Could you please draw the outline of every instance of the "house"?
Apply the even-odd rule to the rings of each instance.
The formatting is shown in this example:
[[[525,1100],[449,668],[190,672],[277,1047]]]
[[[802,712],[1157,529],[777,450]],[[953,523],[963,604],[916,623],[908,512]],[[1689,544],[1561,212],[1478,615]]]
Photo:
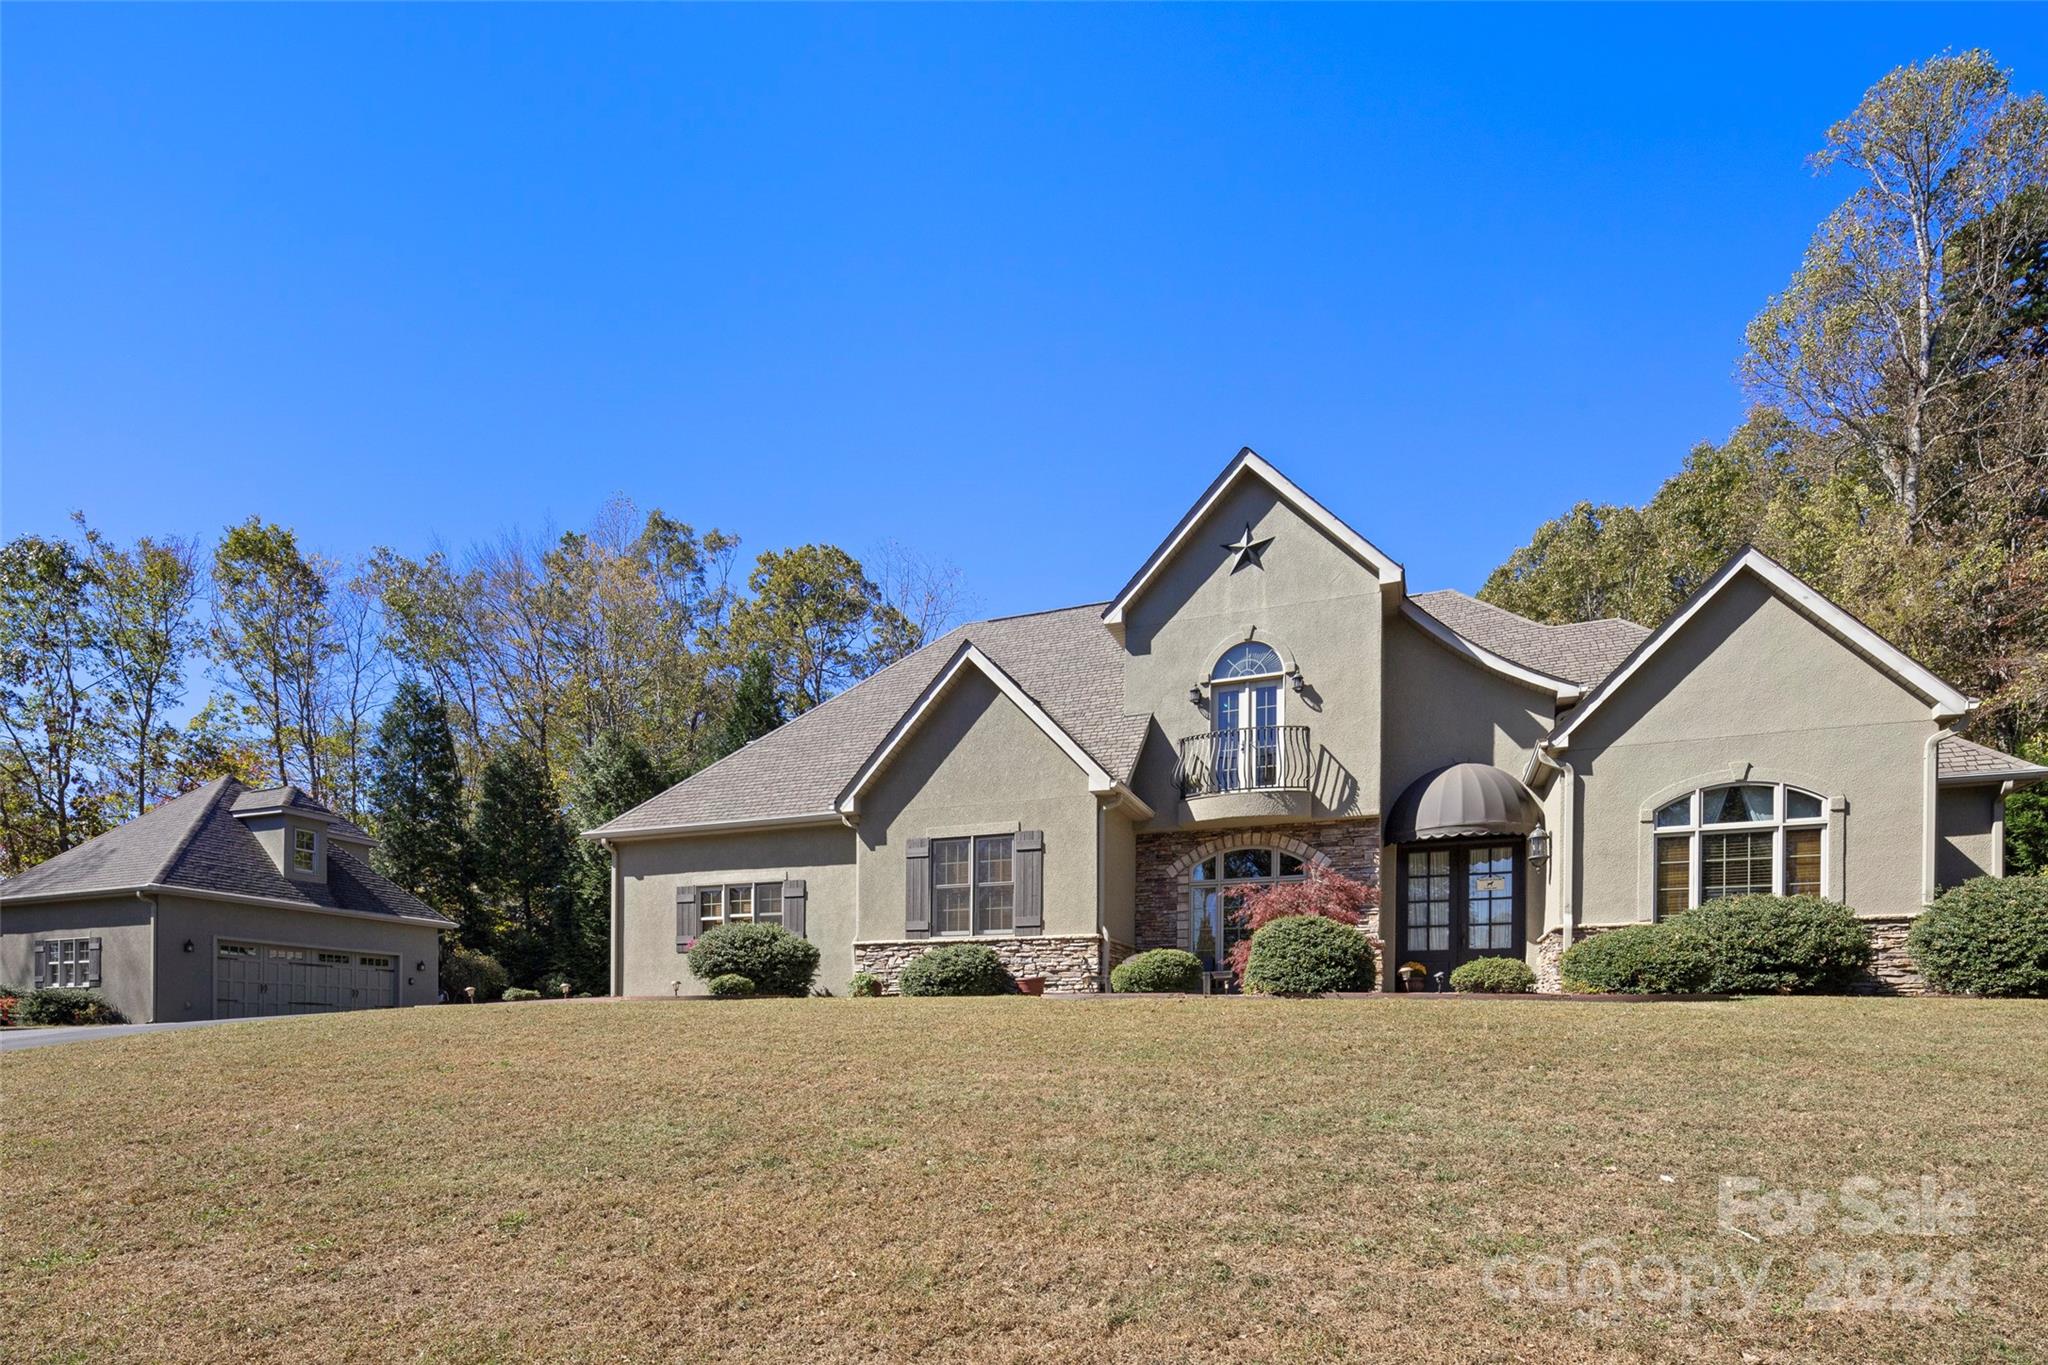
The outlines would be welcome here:
[[[452,922],[371,869],[371,836],[295,787],[252,789],[232,779],[216,779],[0,884],[0,980],[15,986],[92,986],[131,1022],[247,1017],[435,1003],[438,999],[439,936]]]
[[[1181,946],[1217,963],[1240,931],[1231,911],[1254,888],[1327,868],[1379,886],[1383,986],[1408,962],[1440,973],[1473,956],[1521,956],[1552,989],[1563,944],[1733,893],[1814,892],[1843,901],[1873,922],[1884,980],[1909,989],[1903,926],[1941,886],[2001,870],[2003,795],[2048,772],[1956,736],[1972,702],[1761,553],[1741,553],[1655,632],[1619,619],[1546,626],[1452,591],[1410,593],[1403,567],[1249,449],[1237,455],[1108,602],[963,626],[589,834],[613,854],[613,991],[638,996],[701,991],[681,954],[705,928],[744,920],[779,922],[819,944],[827,989],[864,970],[891,981],[906,961],[942,941],[978,941],[1057,990],[1102,990],[1111,966],[1135,950]]]

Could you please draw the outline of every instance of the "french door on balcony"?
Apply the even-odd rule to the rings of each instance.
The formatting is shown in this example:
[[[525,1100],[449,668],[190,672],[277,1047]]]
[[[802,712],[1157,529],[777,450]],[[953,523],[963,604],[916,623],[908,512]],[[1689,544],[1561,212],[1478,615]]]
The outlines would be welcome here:
[[[1283,749],[1281,743],[1281,686],[1277,681],[1216,689],[1213,695],[1216,733],[1216,785],[1222,791],[1272,789],[1283,785]]]

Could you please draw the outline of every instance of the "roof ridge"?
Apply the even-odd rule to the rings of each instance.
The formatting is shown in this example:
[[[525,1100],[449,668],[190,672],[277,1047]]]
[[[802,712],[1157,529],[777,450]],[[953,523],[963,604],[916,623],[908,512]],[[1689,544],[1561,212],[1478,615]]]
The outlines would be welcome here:
[[[153,882],[166,883],[194,842],[200,830],[231,788],[240,788],[243,793],[248,790],[247,785],[232,777],[214,778],[220,785],[212,797],[207,800],[158,870]],[[203,785],[187,795],[205,790]]]

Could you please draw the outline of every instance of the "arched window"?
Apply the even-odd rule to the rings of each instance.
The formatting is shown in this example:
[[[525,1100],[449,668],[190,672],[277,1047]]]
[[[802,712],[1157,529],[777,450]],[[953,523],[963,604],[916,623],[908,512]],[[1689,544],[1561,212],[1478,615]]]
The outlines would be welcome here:
[[[1212,672],[1212,681],[1217,682],[1260,676],[1279,676],[1284,670],[1280,656],[1271,646],[1255,641],[1246,641],[1226,651],[1218,660]]]
[[[1221,970],[1231,946],[1246,935],[1242,919],[1245,900],[1255,891],[1275,883],[1304,880],[1307,874],[1303,860],[1292,854],[1269,848],[1241,848],[1216,855],[1195,866],[1191,873],[1190,950],[1203,961],[1206,970]]]
[[[1826,852],[1827,802],[1817,794],[1783,784],[1750,782],[1707,787],[1686,794],[1661,806],[1654,814],[1656,912],[1660,919],[1710,900],[1750,894],[1822,895]]]
[[[1258,641],[1246,641],[1227,650],[1217,661],[1211,675],[1212,720],[1214,728],[1211,762],[1218,790],[1268,789],[1283,785],[1285,756],[1281,742],[1283,662],[1275,649]]]

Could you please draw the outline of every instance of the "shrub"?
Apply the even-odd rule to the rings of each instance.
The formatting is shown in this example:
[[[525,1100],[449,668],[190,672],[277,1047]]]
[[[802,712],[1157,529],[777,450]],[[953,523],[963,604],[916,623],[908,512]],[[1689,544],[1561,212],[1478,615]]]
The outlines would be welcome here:
[[[1675,943],[1670,922],[1630,925],[1598,933],[1568,948],[1561,960],[1561,978],[1566,990],[1580,993],[1682,994],[1703,991],[1712,971],[1712,962],[1690,944]]]
[[[1522,959],[1508,957],[1485,957],[1464,962],[1450,973],[1449,982],[1454,991],[1482,993],[1526,993],[1534,990],[1536,982],[1535,974]]]
[[[1251,940],[1268,924],[1282,918],[1309,916],[1326,918],[1343,925],[1357,926],[1380,901],[1377,887],[1312,865],[1305,881],[1274,883],[1249,895],[1237,917],[1243,934],[1231,947],[1224,965],[1244,984]]]
[[[956,944],[928,950],[906,965],[898,979],[898,990],[904,996],[983,996],[1007,994],[1015,991],[1015,983],[992,949],[975,944]]]
[[[1759,895],[1713,900],[1670,920],[1675,953],[1699,952],[1713,964],[1704,989],[1719,994],[1767,994],[1842,990],[1868,966],[1872,952],[1868,930],[1845,905],[1813,896],[1778,897]]]
[[[1251,938],[1244,978],[1246,990],[1286,996],[1308,996],[1334,991],[1370,990],[1374,977],[1374,958],[1370,944],[1357,929],[1325,916],[1304,915],[1279,918],[1258,929]]]
[[[1975,879],[1945,892],[1912,924],[1906,947],[1917,968],[1937,990],[1988,996],[2048,996],[2048,876]]]
[[[501,998],[507,1002],[517,1002],[537,1000],[541,997],[541,993],[537,990],[527,988],[513,987],[503,991]]]
[[[20,1002],[18,997],[11,993],[0,993],[0,1027],[8,1027],[17,1024],[17,1012]]]
[[[509,983],[509,975],[496,958],[488,954],[458,946],[449,948],[443,953],[440,974],[442,987],[451,1001],[463,1001],[465,987],[475,987],[475,1000],[479,1003],[501,998]]]
[[[736,998],[756,995],[756,983],[746,975],[728,972],[714,976],[707,982],[711,996],[722,998]]]
[[[1166,993],[1199,991],[1202,980],[1202,964],[1195,955],[1185,950],[1167,948],[1138,953],[1119,963],[1111,972],[1111,989],[1121,993]]]
[[[816,945],[776,924],[740,923],[712,928],[697,938],[687,955],[690,969],[699,979],[708,982],[724,974],[747,977],[761,995],[802,996],[809,993],[821,957]]]
[[[20,1023],[35,1025],[82,1025],[115,1024],[125,1022],[124,1017],[106,1002],[97,990],[59,987],[46,987],[31,992],[21,999],[18,1011]]]
[[[883,984],[880,978],[874,974],[862,971],[856,973],[849,979],[848,996],[859,998],[875,998],[883,995]]]

